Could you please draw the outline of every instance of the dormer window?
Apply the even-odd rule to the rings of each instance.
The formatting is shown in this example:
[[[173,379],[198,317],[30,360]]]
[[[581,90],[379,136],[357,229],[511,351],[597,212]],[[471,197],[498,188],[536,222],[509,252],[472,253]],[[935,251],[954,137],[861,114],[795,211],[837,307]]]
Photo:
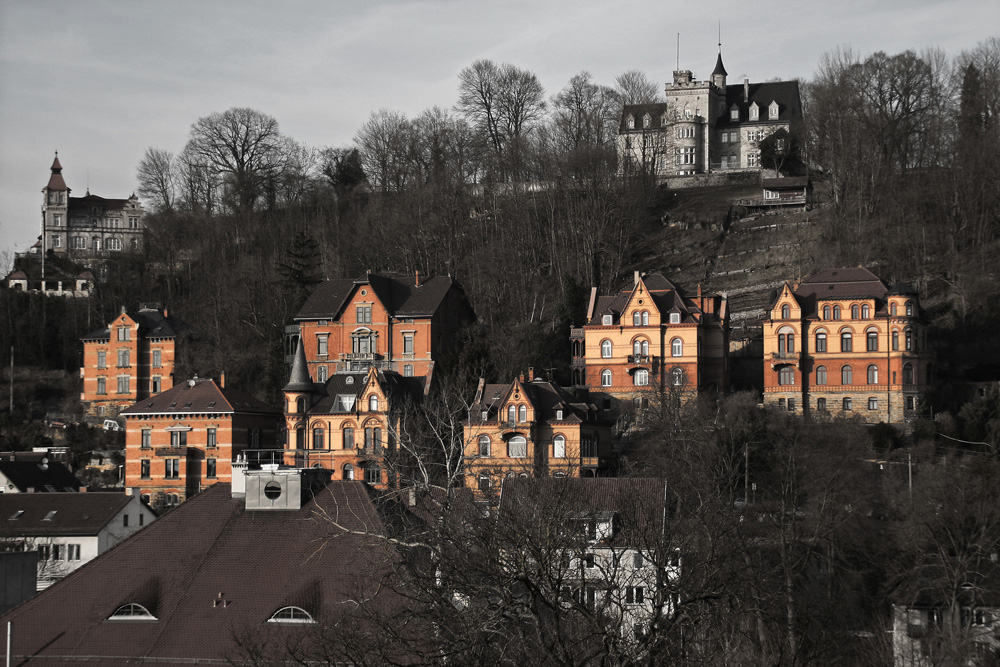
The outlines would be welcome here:
[[[734,105],[730,111],[730,120],[735,121],[739,121],[739,111],[738,107]]]
[[[626,127],[629,129],[634,129],[635,125],[635,121],[634,117],[630,114],[628,115],[627,115],[625,120],[626,122]]]
[[[661,127],[665,127],[668,125],[669,121],[669,117],[668,113],[665,112],[661,117],[660,122],[661,123]]]
[[[558,421],[562,421],[564,413],[562,409],[558,409],[557,411],[556,409],[556,420]]]
[[[679,324],[681,321],[681,316],[679,312],[671,312],[669,315],[669,324]]]
[[[149,612],[143,605],[136,603],[128,603],[118,608],[108,619],[115,621],[151,621],[159,620]]]
[[[269,623],[300,624],[314,624],[315,621],[310,614],[300,607],[292,606],[286,606],[275,612],[268,620]]]
[[[602,325],[606,325],[606,326],[614,324],[613,323],[613,316],[610,314],[604,314],[602,317]]]
[[[749,120],[754,121],[759,120],[759,108],[756,103],[752,103],[749,108]]]
[[[769,119],[774,120],[778,119],[780,110],[779,104],[775,101],[771,101],[773,102],[769,105]]]
[[[648,129],[651,125],[651,117],[649,114],[645,114],[643,118],[643,127]]]

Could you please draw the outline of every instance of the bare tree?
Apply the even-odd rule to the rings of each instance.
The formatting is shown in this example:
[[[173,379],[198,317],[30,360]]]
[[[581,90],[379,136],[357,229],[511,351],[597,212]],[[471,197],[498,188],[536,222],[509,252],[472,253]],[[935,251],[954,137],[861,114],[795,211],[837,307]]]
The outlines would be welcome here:
[[[661,101],[660,88],[649,79],[645,73],[638,70],[628,70],[615,78],[615,89],[620,105],[645,104]]]
[[[139,186],[139,195],[149,201],[154,211],[161,212],[173,210],[176,197],[177,177],[175,171],[173,154],[165,150],[149,147],[145,153],[137,168],[137,175]]]

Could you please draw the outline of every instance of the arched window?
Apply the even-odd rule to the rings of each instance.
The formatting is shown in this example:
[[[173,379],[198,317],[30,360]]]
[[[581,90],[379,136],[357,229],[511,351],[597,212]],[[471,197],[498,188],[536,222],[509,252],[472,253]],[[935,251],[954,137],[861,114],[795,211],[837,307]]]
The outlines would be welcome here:
[[[896,303],[892,303],[890,307],[890,313],[892,317],[898,316],[897,315],[897,305]]]
[[[671,370],[671,382],[672,386],[678,387],[683,386],[685,380],[683,368],[677,367]]]
[[[833,307],[833,319],[837,320],[841,319],[841,308],[838,304]]]
[[[858,319],[859,317],[859,306],[855,304],[851,306],[851,318],[854,319]]]
[[[343,449],[354,449],[355,445],[354,432],[354,428],[350,426],[345,426],[343,429]]]
[[[325,445],[324,430],[323,428],[313,428],[313,449],[324,449]]]
[[[526,405],[518,405],[518,422],[527,422],[527,414]]]
[[[844,365],[841,370],[841,385],[852,385],[852,368],[848,365]]]
[[[867,384],[873,385],[878,383],[878,368],[876,364],[872,364],[867,367]]]
[[[781,306],[781,319],[790,319],[790,307],[787,303]]]
[[[875,329],[869,329],[866,333],[866,351],[878,351],[878,331]]]
[[[914,384],[914,366],[910,363],[906,363],[903,367],[902,373],[903,385],[910,385]]]
[[[608,369],[604,369],[601,373],[601,386],[607,387],[612,386],[612,372]]]
[[[635,311],[633,314],[633,325],[638,327],[641,323],[641,315],[639,311]]]
[[[642,351],[642,342],[639,340],[635,340],[633,343],[633,355],[638,356],[642,355],[641,349]]]
[[[816,333],[815,340],[815,352],[827,352],[827,333],[824,331],[820,331]]]
[[[491,454],[491,440],[489,436],[485,435],[481,435],[478,439],[478,455],[481,457],[489,457]]]
[[[909,351],[913,351],[913,333],[911,329],[906,329],[904,333],[905,335],[905,350]]]
[[[642,314],[642,325],[645,325],[644,326],[649,324],[649,312],[647,311],[643,311]]]
[[[674,357],[679,357],[683,356],[683,341],[679,338],[674,338],[671,342],[671,355]]]
[[[354,470],[354,465],[348,463],[343,466],[343,479],[346,480],[351,481],[355,479]]]
[[[310,614],[301,608],[296,606],[286,606],[275,612],[268,620],[268,622],[275,623],[298,624],[313,624],[315,621]]]
[[[369,404],[368,408],[370,412],[377,412],[379,409],[379,399],[377,395],[371,395],[369,398]]]
[[[829,305],[823,307],[823,319],[828,321],[831,317],[831,310]]]
[[[305,412],[305,398],[299,397],[296,401],[296,412],[301,413]]]
[[[507,419],[509,423],[514,423],[516,420],[516,406],[510,405],[507,411]]]
[[[779,385],[793,385],[795,381],[794,378],[794,368],[789,365],[784,365],[779,368]]]
[[[905,304],[905,314],[908,318],[913,316],[913,305],[912,301],[907,301]]]
[[[566,458],[566,441],[565,437],[561,435],[556,435],[553,440],[553,458]]]
[[[521,436],[514,436],[507,442],[508,456],[510,458],[527,458],[527,442],[525,437]]]
[[[794,331],[787,327],[780,330],[778,337],[778,355],[793,354],[795,351]]]
[[[841,332],[841,352],[852,352],[852,332],[846,330]]]
[[[633,377],[635,386],[648,386],[649,382],[649,374],[648,370],[644,369],[640,369],[635,372]]]
[[[603,340],[601,343],[601,358],[612,358],[612,344],[610,340]]]
[[[143,605],[136,603],[128,603],[118,608],[110,615],[108,620],[158,620]]]
[[[870,316],[870,306],[867,304],[863,304],[861,308],[861,315],[862,319],[868,319]]]
[[[892,341],[891,345],[893,350],[895,351],[899,349],[899,330],[892,330]]]
[[[827,374],[827,369],[825,366],[821,365],[816,368],[816,385],[826,385],[828,381]]]

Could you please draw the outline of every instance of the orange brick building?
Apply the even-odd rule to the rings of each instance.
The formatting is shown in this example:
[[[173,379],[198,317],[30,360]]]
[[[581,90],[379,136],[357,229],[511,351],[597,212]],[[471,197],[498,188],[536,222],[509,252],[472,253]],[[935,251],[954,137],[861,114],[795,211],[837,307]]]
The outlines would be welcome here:
[[[890,288],[869,270],[860,268],[825,269],[794,286],[786,283],[772,305],[764,326],[764,402],[797,413],[857,415],[867,422],[903,423],[915,417],[920,395],[930,387],[933,358],[926,341],[926,325],[921,317],[918,293],[906,287]]]
[[[640,275],[637,271],[632,282],[615,295],[598,296],[594,287],[588,307],[587,322],[583,327],[571,329],[573,384],[579,387],[586,387],[602,409],[621,408],[623,403],[642,403],[654,392],[669,392],[687,399],[700,391],[725,389],[728,384],[728,358],[729,316],[726,295],[702,293],[700,285],[695,296],[688,296],[660,274]]]
[[[369,273],[357,280],[339,279],[326,281],[312,293],[295,318],[304,347],[310,376],[322,383],[336,372],[363,372],[370,366],[395,371],[404,376],[424,376],[431,373],[434,363],[455,346],[459,329],[475,317],[461,286],[449,277],[422,278],[418,272],[412,277],[389,277]]]
[[[206,487],[219,482],[230,483],[234,458],[246,449],[273,449],[277,447],[277,432],[280,421],[280,411],[240,392],[225,387],[224,379],[219,382],[209,379],[194,378],[150,398],[143,400],[120,412],[126,423],[125,486],[155,507],[166,507],[178,504]]]
[[[523,375],[508,384],[487,384],[481,379],[464,427],[464,466],[467,484],[476,488],[483,497],[498,491],[503,477],[515,475],[525,477],[592,477],[609,473],[614,468],[611,423],[602,419],[599,410],[586,399],[574,397],[556,384],[534,376],[530,368],[527,378]]]
[[[100,416],[115,416],[123,408],[173,387],[177,347],[177,337],[188,325],[164,311],[144,307],[132,315],[122,308],[121,312],[106,328],[90,333],[82,338],[84,353],[80,374],[83,386],[80,398],[88,414]]]
[[[425,378],[404,377],[392,371],[380,370],[373,364],[360,372],[337,372],[321,383],[314,383],[308,373],[303,341],[298,346],[289,382],[285,388],[286,463],[299,467],[312,467],[317,465],[332,470],[332,479],[363,480],[375,486],[394,486],[398,469],[387,464],[389,458],[394,465],[401,465],[396,454],[400,407],[410,401],[419,401],[425,390]]]

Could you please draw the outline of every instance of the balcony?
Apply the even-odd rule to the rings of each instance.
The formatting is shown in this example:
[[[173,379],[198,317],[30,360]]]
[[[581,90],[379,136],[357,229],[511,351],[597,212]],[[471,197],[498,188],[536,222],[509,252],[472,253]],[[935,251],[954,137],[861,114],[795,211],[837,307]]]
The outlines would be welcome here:
[[[583,327],[571,327],[570,336],[571,339],[583,339],[585,335]]]
[[[644,354],[632,354],[627,357],[629,364],[634,365],[649,366],[655,363],[656,359],[655,355]]]

